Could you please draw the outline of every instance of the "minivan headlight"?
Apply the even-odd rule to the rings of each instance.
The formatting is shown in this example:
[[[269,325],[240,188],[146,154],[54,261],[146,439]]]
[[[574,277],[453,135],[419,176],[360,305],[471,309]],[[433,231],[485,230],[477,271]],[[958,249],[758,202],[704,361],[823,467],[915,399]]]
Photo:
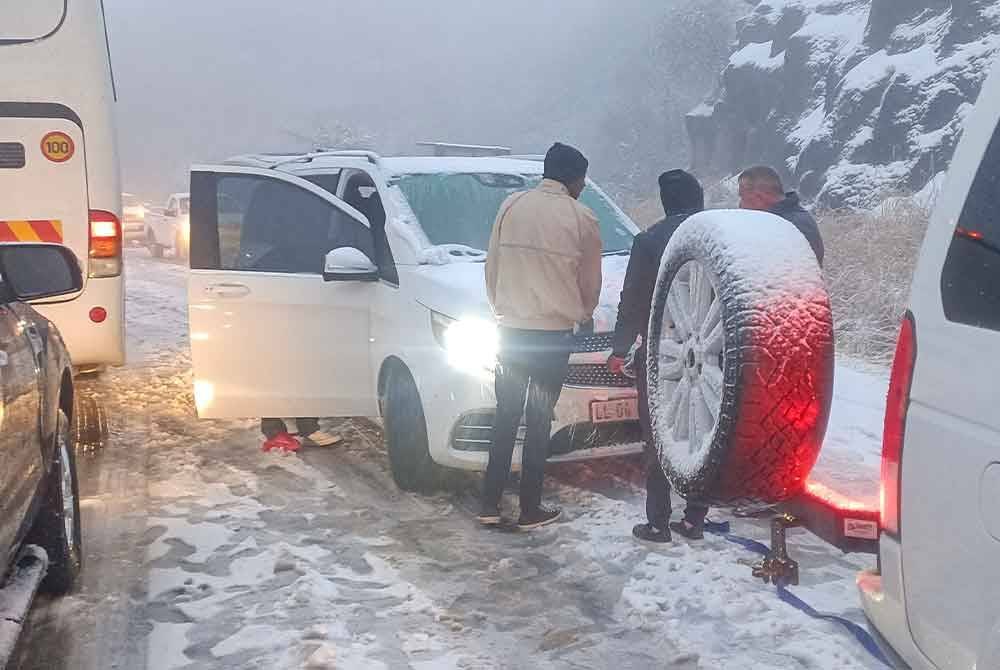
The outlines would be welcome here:
[[[473,374],[492,373],[496,366],[499,347],[499,332],[495,321],[472,317],[453,319],[437,312],[431,312],[432,329],[436,340],[446,352],[449,364],[456,369]]]

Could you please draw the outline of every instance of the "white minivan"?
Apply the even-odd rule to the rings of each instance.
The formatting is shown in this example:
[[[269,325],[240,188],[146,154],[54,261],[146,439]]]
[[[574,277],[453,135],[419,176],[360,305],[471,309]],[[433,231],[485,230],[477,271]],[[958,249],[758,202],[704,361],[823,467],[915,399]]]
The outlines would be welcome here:
[[[200,417],[382,416],[394,478],[405,489],[433,489],[441,468],[484,469],[496,406],[492,376],[497,346],[497,328],[485,293],[484,254],[499,205],[513,192],[533,187],[541,180],[541,161],[493,157],[384,158],[365,152],[327,152],[297,156],[246,156],[220,165],[193,166],[191,176],[189,315],[196,406]],[[581,200],[598,214],[605,251],[602,303],[595,315],[596,333],[579,338],[553,422],[552,460],[586,459],[630,453],[641,450],[635,380],[606,370],[619,295],[636,225],[598,188],[589,182]]]
[[[902,324],[892,371],[886,414],[882,462],[881,529],[879,570],[863,573],[857,578],[865,612],[896,664],[920,670],[989,670],[1000,668],[1000,72],[998,68],[984,85],[976,108],[970,115],[930,223],[915,272],[909,310]]]
[[[101,0],[0,0],[0,241],[37,241],[62,243],[74,250],[84,271],[84,288],[75,294],[38,302],[34,308],[57,324],[78,370],[123,363],[125,357],[120,174],[113,117],[115,96]]]

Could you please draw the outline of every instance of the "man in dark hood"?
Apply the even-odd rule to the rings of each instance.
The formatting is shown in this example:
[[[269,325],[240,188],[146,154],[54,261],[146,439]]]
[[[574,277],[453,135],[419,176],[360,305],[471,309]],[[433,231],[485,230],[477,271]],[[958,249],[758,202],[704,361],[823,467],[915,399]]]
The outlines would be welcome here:
[[[621,295],[612,352],[607,364],[612,373],[622,374],[627,357],[640,336],[646,337],[652,301],[661,259],[671,236],[688,217],[704,209],[704,196],[702,187],[694,176],[682,170],[670,170],[659,177],[660,192],[665,218],[635,237]],[[683,521],[671,524],[671,486],[663,471],[651,438],[646,372],[646,346],[643,342],[635,348],[634,361],[640,408],[640,416],[647,444],[647,522],[633,527],[633,535],[642,540],[653,542],[670,542],[672,529],[691,539],[701,539],[707,507],[689,501]]]

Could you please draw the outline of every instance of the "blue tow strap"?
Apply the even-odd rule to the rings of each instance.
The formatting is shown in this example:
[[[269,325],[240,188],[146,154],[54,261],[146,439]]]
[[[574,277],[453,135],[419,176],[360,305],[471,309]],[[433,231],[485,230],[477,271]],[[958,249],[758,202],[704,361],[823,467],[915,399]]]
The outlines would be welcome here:
[[[841,616],[819,612],[807,603],[792,593],[785,586],[775,585],[779,599],[801,611],[810,617],[819,620],[829,621],[842,625],[856,639],[868,653],[889,668],[893,667],[871,635],[865,628]],[[705,520],[705,530],[710,533],[718,535],[730,542],[763,556],[767,555],[770,550],[766,545],[755,540],[730,534],[730,522],[716,522]]]

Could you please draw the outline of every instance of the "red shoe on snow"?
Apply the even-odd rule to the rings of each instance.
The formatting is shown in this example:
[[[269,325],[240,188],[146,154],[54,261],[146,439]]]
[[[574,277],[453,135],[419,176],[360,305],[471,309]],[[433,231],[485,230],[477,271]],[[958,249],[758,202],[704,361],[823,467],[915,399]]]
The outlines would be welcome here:
[[[269,452],[276,449],[286,453],[293,452],[297,452],[301,446],[299,441],[287,432],[282,432],[265,441],[262,446],[262,451]]]

